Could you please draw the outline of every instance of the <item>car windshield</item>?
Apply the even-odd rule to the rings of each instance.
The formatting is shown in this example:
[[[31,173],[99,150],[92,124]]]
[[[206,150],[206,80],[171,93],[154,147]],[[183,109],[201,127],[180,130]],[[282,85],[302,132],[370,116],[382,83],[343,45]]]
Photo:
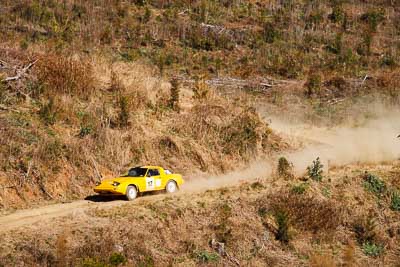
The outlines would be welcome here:
[[[124,176],[126,177],[144,177],[147,171],[147,168],[135,167],[136,168],[132,168],[129,170],[127,175]]]

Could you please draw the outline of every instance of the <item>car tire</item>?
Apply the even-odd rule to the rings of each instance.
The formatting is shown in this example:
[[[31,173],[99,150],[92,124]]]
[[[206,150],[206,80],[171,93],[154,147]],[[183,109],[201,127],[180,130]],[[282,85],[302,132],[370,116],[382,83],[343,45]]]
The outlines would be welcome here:
[[[128,186],[126,192],[126,196],[129,201],[130,201],[134,200],[137,196],[138,194],[137,190],[135,186]]]
[[[169,180],[166,186],[166,192],[169,193],[174,193],[178,191],[178,187],[176,183],[176,182],[171,180],[170,182]]]

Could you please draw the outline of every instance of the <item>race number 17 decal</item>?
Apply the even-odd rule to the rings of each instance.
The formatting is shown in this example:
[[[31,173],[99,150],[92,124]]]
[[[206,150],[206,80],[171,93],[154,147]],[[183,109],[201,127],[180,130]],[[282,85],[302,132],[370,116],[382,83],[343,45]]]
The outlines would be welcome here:
[[[150,190],[154,189],[155,185],[154,180],[154,178],[149,177],[151,178],[146,178],[146,190]]]

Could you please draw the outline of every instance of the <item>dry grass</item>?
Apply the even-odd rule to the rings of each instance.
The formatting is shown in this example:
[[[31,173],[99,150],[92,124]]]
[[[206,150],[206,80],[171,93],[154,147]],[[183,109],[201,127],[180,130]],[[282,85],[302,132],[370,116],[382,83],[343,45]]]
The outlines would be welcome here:
[[[91,210],[84,215],[57,219],[49,225],[60,225],[60,227],[49,227],[48,223],[44,223],[37,227],[34,234],[29,228],[18,230],[26,239],[14,238],[8,251],[13,253],[15,259],[27,264],[54,265],[64,258],[67,265],[79,266],[84,263],[98,263],[109,264],[111,259],[125,261],[127,265],[163,266],[168,265],[189,266],[207,263],[226,265],[232,264],[232,256],[242,264],[261,266],[266,262],[279,266],[357,266],[368,263],[373,265],[381,263],[381,258],[363,255],[362,247],[358,245],[356,236],[352,235],[354,226],[338,219],[336,223],[326,214],[332,212],[334,218],[338,218],[336,206],[330,201],[305,196],[301,197],[292,197],[284,194],[280,197],[270,187],[270,182],[258,182],[260,186],[256,187],[246,184],[235,187],[223,188],[195,194],[181,194],[173,196],[160,195],[138,199],[139,202],[129,203],[112,208]],[[279,209],[286,209],[294,230],[289,246],[276,240],[274,236],[275,231],[271,226],[270,216],[280,200]],[[395,252],[397,246],[387,245],[384,253],[385,261],[392,263],[399,259]],[[224,250],[230,255],[220,254],[210,244],[211,239],[224,243]],[[4,252],[0,252],[0,263],[7,265],[11,262]],[[382,219],[391,224],[397,221],[393,210],[389,216]],[[287,190],[289,185],[283,182],[274,185],[275,189],[283,188]],[[332,197],[336,198],[341,190],[332,190]],[[323,235],[332,235],[331,239],[322,239]],[[398,235],[392,239],[393,245],[400,237]],[[378,215],[371,214],[376,220],[380,219]],[[317,228],[318,234],[310,236]],[[333,176],[339,181],[341,176]],[[262,212],[259,207],[266,207]],[[271,203],[268,206],[261,203]],[[70,229],[63,235],[65,229]],[[350,204],[344,201],[343,205]],[[387,233],[378,233],[383,236]]]
[[[298,194],[291,192],[279,192],[272,196],[270,206],[274,212],[282,212],[286,213],[290,221],[295,227],[304,231],[309,231],[315,234],[328,233],[337,229],[342,224],[343,216],[339,205],[333,201],[321,199],[316,197],[303,194]]]
[[[321,254],[316,253],[310,256],[310,266],[313,267],[335,267],[337,266],[332,256],[331,255]]]
[[[39,60],[37,68],[38,82],[43,85],[45,91],[48,95],[61,94],[73,95],[79,97],[87,97],[94,93],[95,88],[94,85],[94,77],[91,63],[86,60],[88,59],[80,58],[76,58],[68,56],[54,55],[47,55]]]

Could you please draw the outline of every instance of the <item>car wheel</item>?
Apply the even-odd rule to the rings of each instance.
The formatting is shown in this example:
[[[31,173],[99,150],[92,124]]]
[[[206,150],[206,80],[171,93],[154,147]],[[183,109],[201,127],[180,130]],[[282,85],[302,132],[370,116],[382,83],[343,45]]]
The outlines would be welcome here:
[[[129,201],[134,200],[137,196],[137,190],[135,186],[128,186],[126,192],[126,196]]]
[[[169,193],[175,193],[178,189],[177,185],[175,181],[169,181],[166,186],[166,192]]]

